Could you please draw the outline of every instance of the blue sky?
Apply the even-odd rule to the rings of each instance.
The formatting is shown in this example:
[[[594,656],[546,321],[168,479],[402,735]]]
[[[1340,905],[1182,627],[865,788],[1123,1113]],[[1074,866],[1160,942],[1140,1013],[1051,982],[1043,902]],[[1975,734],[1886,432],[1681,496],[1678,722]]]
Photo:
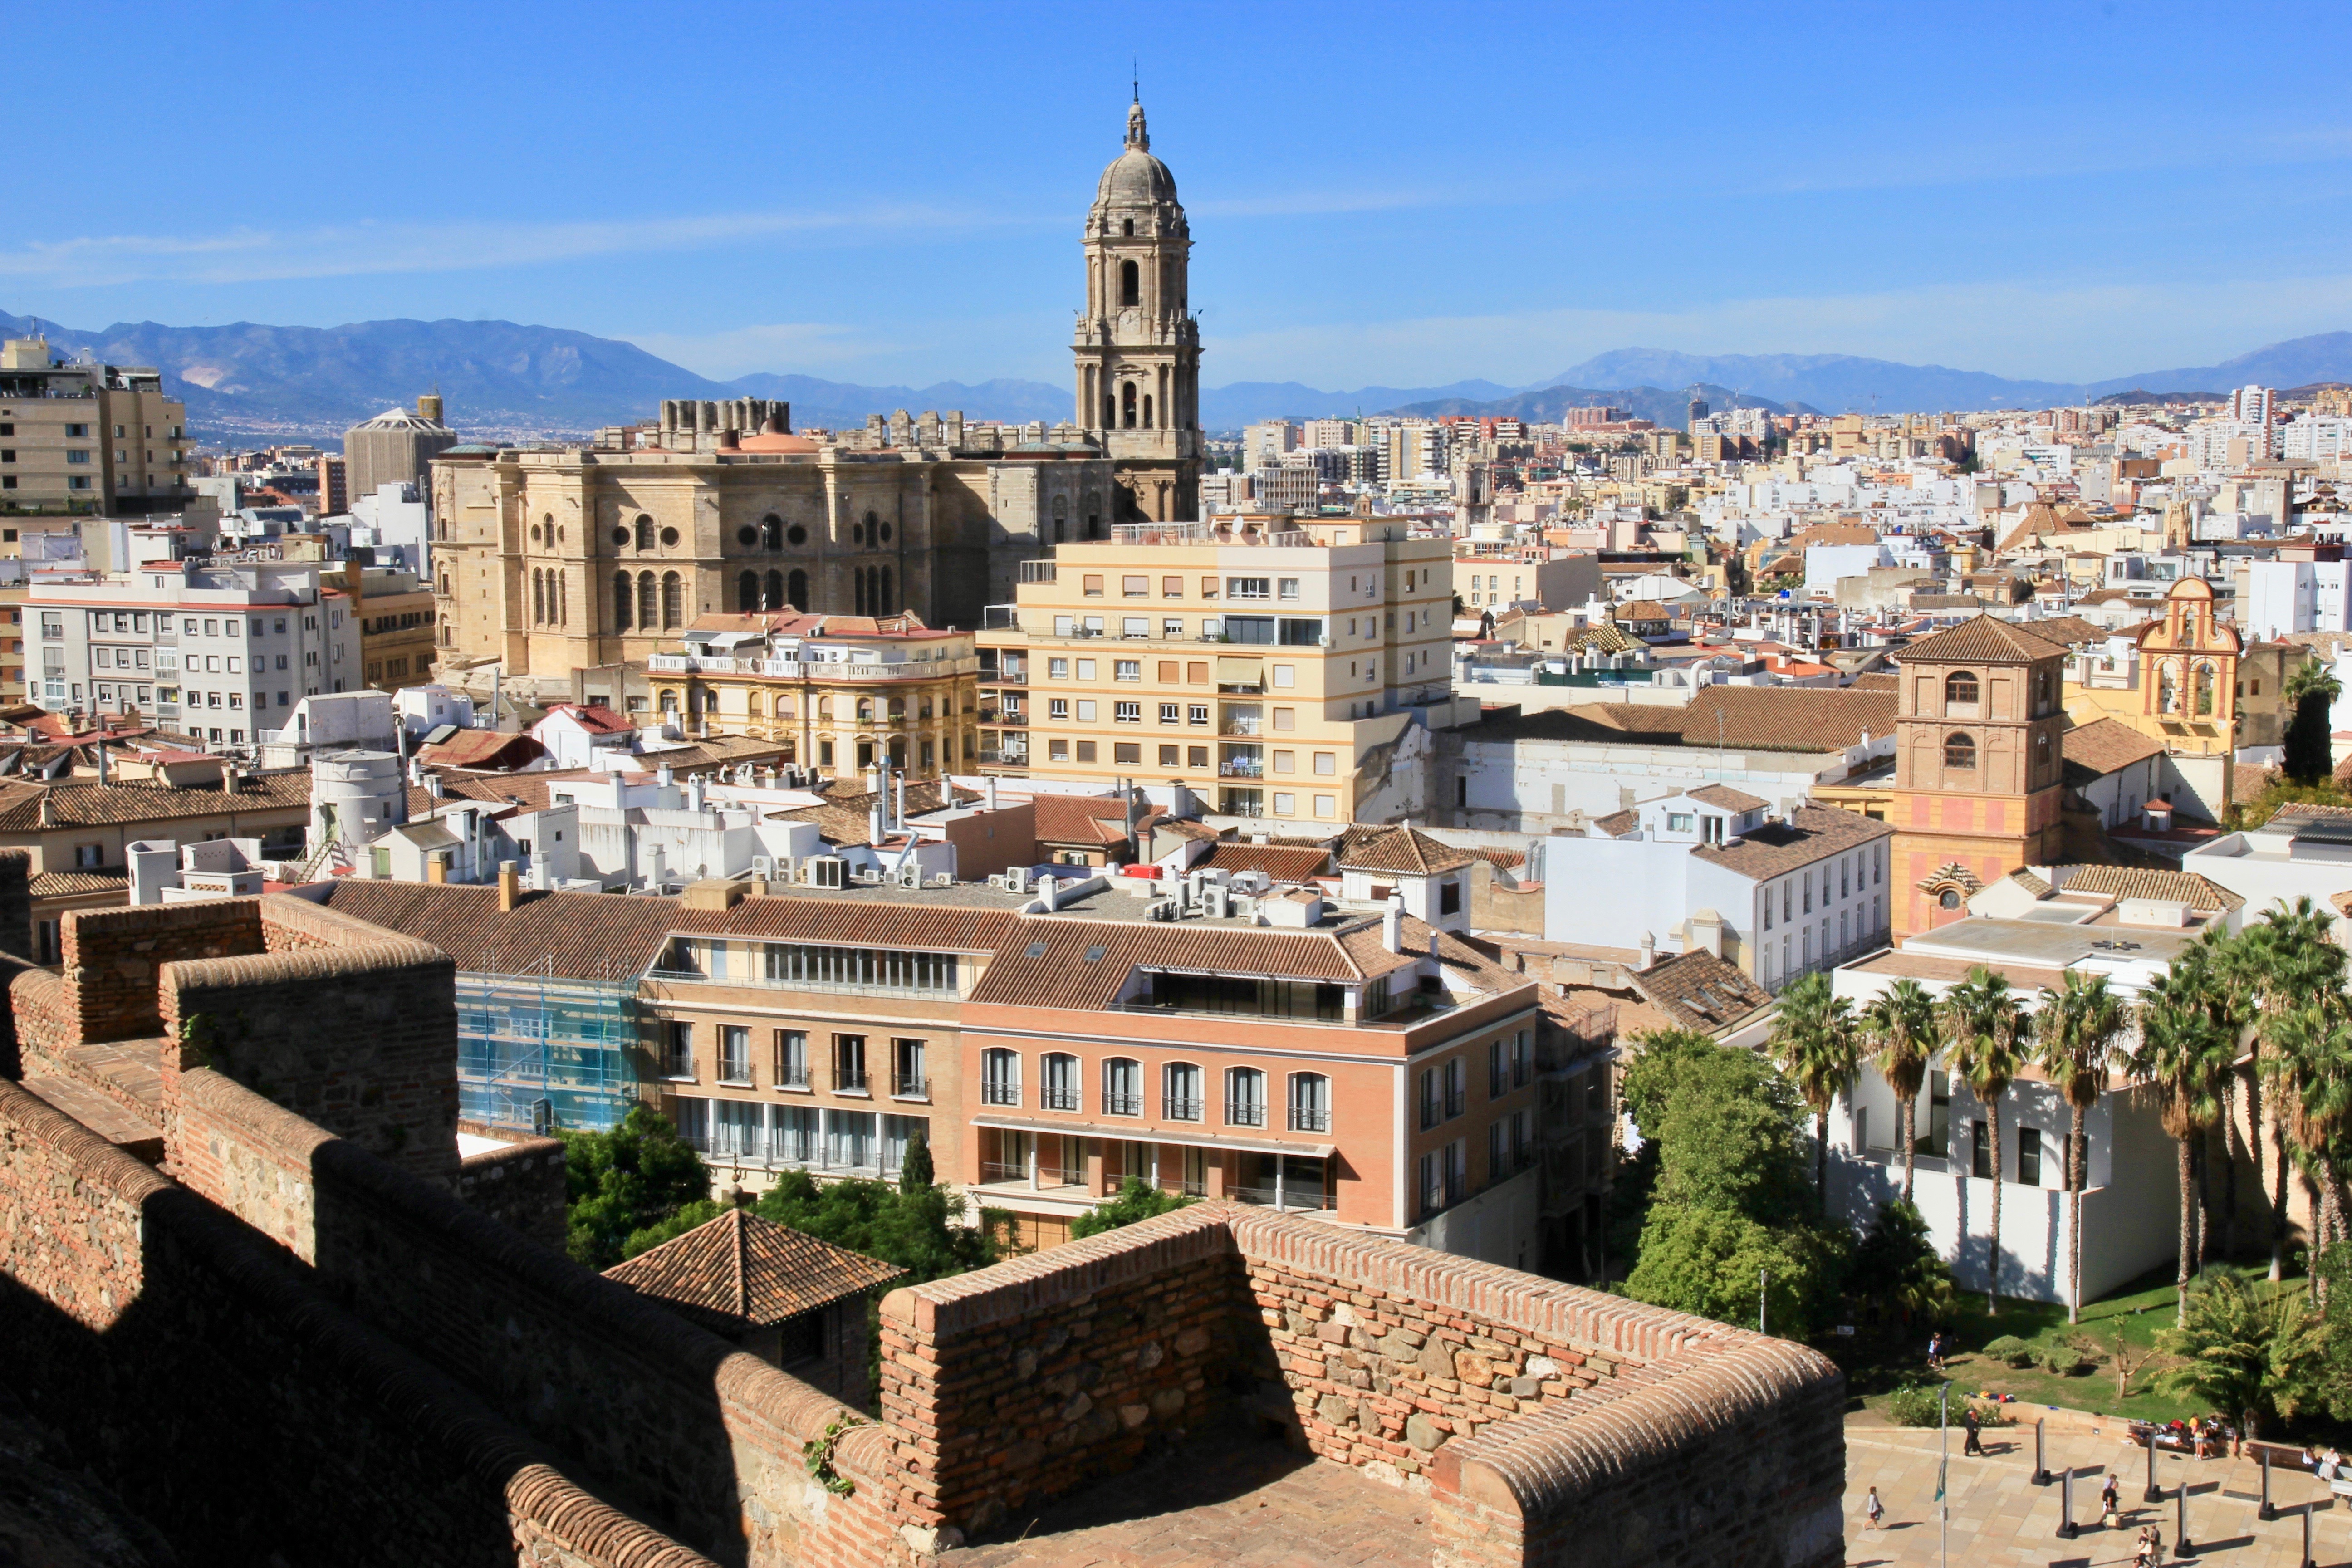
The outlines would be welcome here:
[[[12,116],[0,307],[93,328],[110,321],[331,323],[391,316],[509,318],[625,338],[714,376],[766,369],[867,382],[1064,376],[1082,214],[1119,136],[1134,56],[1155,140],[1192,214],[1208,382],[1295,379],[1327,387],[1539,379],[1602,350],[1634,345],[1705,353],[1852,353],[2069,381],[2210,362],[2273,340],[2352,326],[2352,109],[2305,65],[2340,41],[2341,6],[2098,4],[1837,5],[106,5],[14,7],[11,55],[48,109]]]

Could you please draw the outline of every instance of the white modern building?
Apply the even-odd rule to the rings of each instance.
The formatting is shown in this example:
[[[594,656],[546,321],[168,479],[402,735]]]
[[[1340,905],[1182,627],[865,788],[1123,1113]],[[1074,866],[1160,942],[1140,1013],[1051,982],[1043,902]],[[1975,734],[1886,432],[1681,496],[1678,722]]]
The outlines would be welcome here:
[[[319,563],[152,562],[98,582],[36,583],[26,595],[27,696],[50,711],[132,711],[218,749],[250,746],[289,719],[299,698],[359,687],[360,626],[341,587],[322,585]]]
[[[1767,801],[1723,784],[1710,784],[1663,796],[1593,823],[1583,838],[1555,835],[1544,842],[1545,937],[1548,942],[1676,952],[1703,948],[1742,970],[1769,990],[1886,943],[1891,900],[1885,882],[1893,827],[1857,813],[1803,805],[1774,818]]]

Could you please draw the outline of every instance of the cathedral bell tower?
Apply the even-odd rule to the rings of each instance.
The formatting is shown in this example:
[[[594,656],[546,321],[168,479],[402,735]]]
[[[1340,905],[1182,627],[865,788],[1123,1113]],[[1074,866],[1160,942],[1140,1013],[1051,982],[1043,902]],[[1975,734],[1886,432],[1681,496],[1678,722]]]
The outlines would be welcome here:
[[[1087,267],[1087,300],[1074,338],[1076,423],[1112,462],[1118,496],[1116,521],[1197,519],[1200,458],[1198,325],[1188,308],[1189,228],[1171,172],[1151,152],[1144,112],[1138,100],[1129,111],[1124,150],[1101,176],[1082,243]]]

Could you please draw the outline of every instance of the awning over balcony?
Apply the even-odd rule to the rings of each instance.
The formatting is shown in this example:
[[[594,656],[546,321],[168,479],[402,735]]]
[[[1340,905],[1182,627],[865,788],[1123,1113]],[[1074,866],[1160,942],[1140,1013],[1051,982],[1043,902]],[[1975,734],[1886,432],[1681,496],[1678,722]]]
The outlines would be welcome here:
[[[983,1113],[971,1118],[972,1126],[1035,1133],[1098,1138],[1114,1141],[1164,1143],[1180,1146],[1328,1158],[1336,1154],[1336,1144],[1287,1141],[1276,1138],[1171,1131],[1164,1128],[1128,1123],[1109,1123],[998,1113]]]

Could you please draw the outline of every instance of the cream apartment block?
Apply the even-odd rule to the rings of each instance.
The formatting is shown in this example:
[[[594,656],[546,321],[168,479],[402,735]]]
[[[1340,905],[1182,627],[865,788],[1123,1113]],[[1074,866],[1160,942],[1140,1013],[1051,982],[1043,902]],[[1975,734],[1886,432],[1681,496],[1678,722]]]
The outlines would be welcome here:
[[[1118,778],[1182,782],[1227,815],[1344,823],[1385,785],[1397,745],[1435,703],[1450,706],[1451,540],[1413,536],[1402,522],[1368,518],[1318,520],[1248,517],[1214,522],[1118,525],[1108,542],[1061,544],[1051,560],[1025,563],[1015,605],[995,607],[982,637],[982,764],[992,770],[1108,783]]]
[[[57,358],[45,338],[10,339],[0,346],[0,510],[100,513],[120,510],[173,510],[193,492],[184,402],[165,396],[156,369],[68,363]]]

